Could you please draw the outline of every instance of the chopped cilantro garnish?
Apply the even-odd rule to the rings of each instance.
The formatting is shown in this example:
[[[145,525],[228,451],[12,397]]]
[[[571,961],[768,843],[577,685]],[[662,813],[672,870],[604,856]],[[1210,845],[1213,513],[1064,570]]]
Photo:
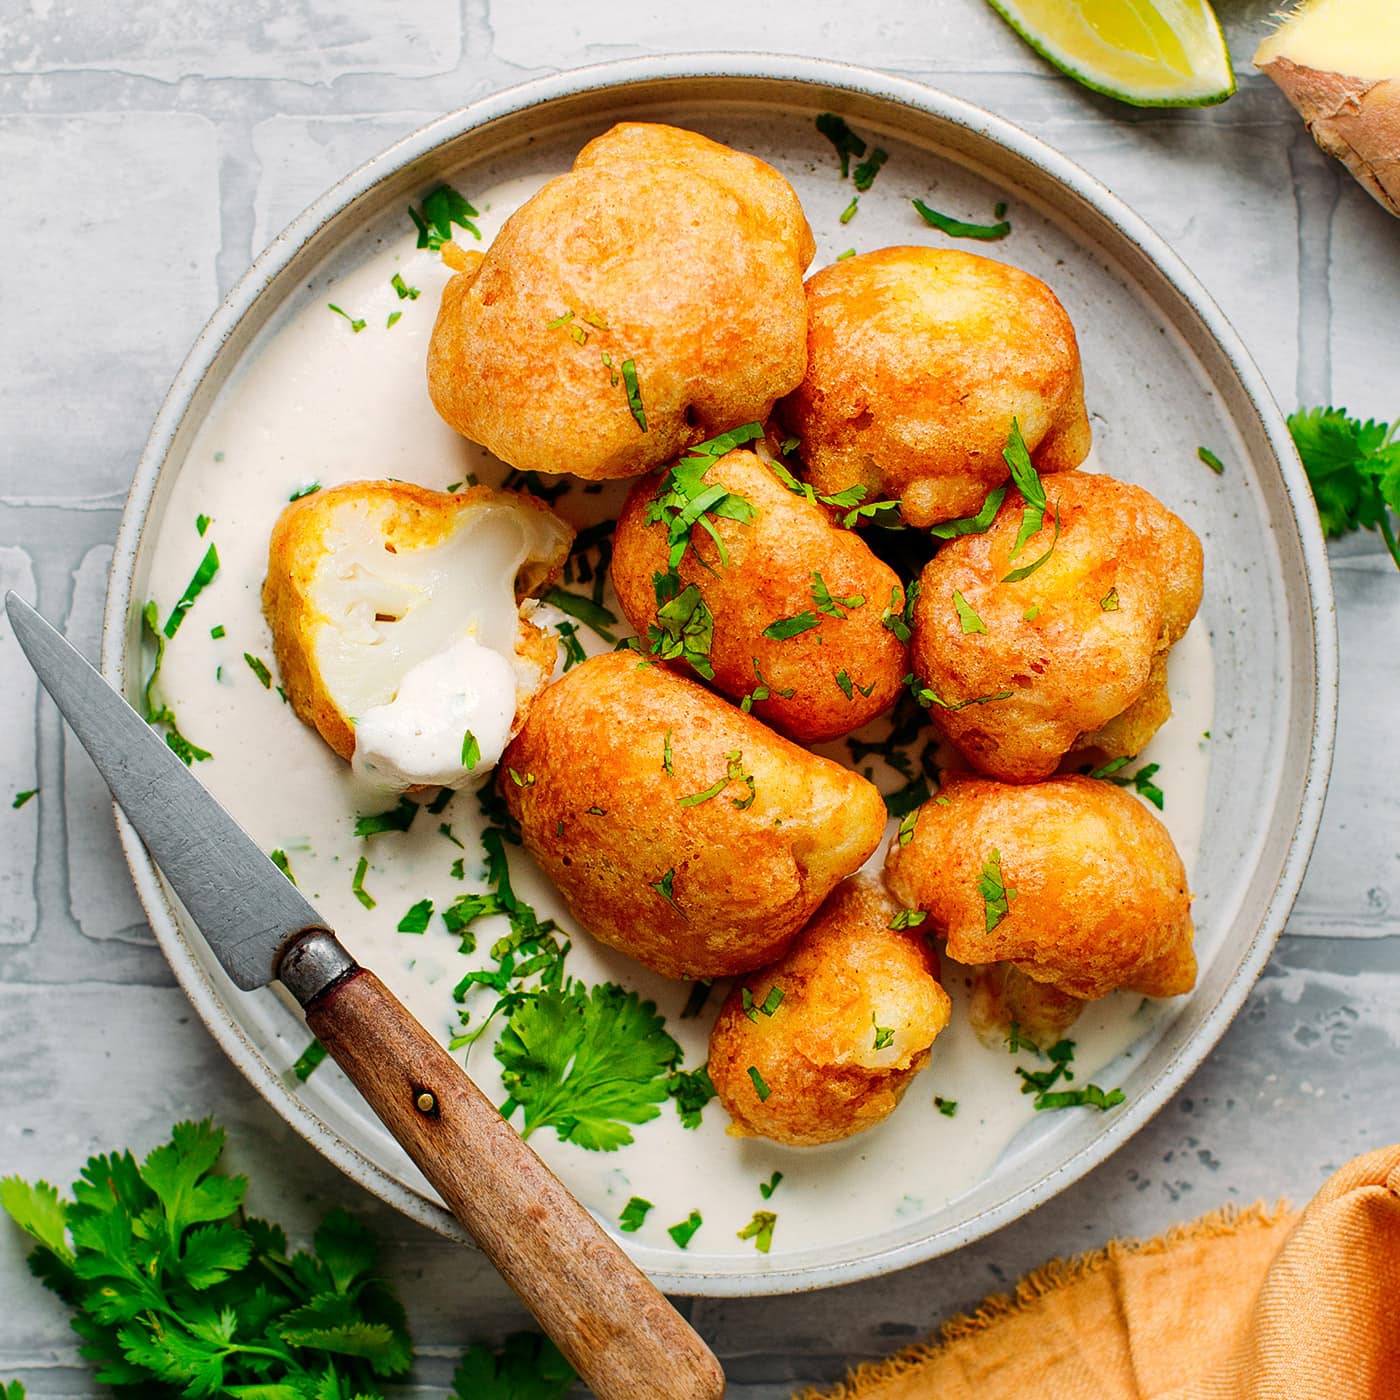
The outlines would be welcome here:
[[[788,640],[821,625],[821,619],[815,612],[805,611],[794,616],[775,620],[763,629],[762,636],[775,640]]]
[[[402,312],[398,310],[394,310],[387,315],[386,322],[386,329],[392,329],[395,324],[402,318]]]
[[[707,980],[698,980],[692,984],[686,1003],[680,1014],[680,1019],[689,1019],[698,1016],[705,1006],[708,1000],[712,989],[713,983]]]
[[[1010,1054],[1014,1055],[1023,1050],[1029,1051],[1039,1057],[1041,1053],[1039,1046],[1032,1040],[1022,1035],[1020,1025],[1014,1021],[1010,1023],[1005,1041]]]
[[[353,332],[358,334],[366,327],[366,320],[354,318],[340,307],[334,304],[328,304],[328,309],[340,316],[348,321]]]
[[[977,515],[964,517],[939,523],[930,527],[928,533],[939,539],[950,539],[962,536],[985,533],[989,529],[1008,490],[1005,484],[990,491]]]
[[[1041,609],[1038,604],[1027,609],[1022,615],[1022,619],[1027,622],[1033,621],[1039,616]]]
[[[209,635],[211,638],[217,640],[226,637],[226,628],[221,624],[211,628]]]
[[[757,657],[751,659],[757,682],[756,687],[741,698],[740,708],[743,713],[750,713],[754,704],[768,700],[774,692],[784,698],[792,698],[794,692],[793,688],[777,688],[775,692],[763,678]]]
[[[653,889],[679,912],[681,912],[673,896],[673,889],[675,874],[675,869],[668,869],[657,882],[652,883],[649,887]]]
[[[1052,1110],[1080,1106],[1094,1107],[1104,1111],[1124,1102],[1126,1097],[1120,1087],[1106,1092],[1099,1086],[1091,1083],[1075,1089],[1038,1093],[1033,1103],[1034,1110]]]
[[[429,814],[440,815],[451,802],[455,792],[452,788],[444,786],[440,788],[438,793],[427,807]]]
[[[759,1183],[760,1194],[765,1200],[771,1198],[784,1176],[781,1171],[775,1171],[767,1182]]]
[[[949,1118],[955,1117],[958,1109],[958,1101],[946,1099],[940,1096],[934,1096],[934,1105],[940,1114]]]
[[[571,310],[566,310],[561,314],[545,323],[545,330],[553,330],[566,326],[573,318],[575,313]]]
[[[481,759],[481,751],[478,739],[471,730],[465,730],[463,737],[460,753],[460,765],[469,772],[473,770]]]
[[[575,665],[584,662],[587,658],[587,654],[577,635],[578,628],[574,622],[562,621],[555,624],[564,652],[563,670],[566,672]]]
[[[216,575],[219,568],[219,560],[216,547],[211,543],[180,599],[176,603],[164,626],[165,639],[172,639],[198,596]]]
[[[12,802],[12,808],[18,809],[23,807],[39,793],[40,789],[36,789],[20,791],[16,793]]]
[[[954,589],[952,599],[961,627],[962,634],[966,635],[979,633],[986,634],[988,630],[982,620],[960,591]]]
[[[1086,771],[1090,777],[1105,780],[1121,787],[1130,787],[1160,810],[1164,810],[1164,793],[1153,781],[1161,766],[1157,763],[1147,764],[1131,775],[1119,776],[1119,770],[1132,760],[1131,756],[1124,756],[1113,760],[1097,769]]]
[[[957,711],[972,705],[980,705],[1011,698],[1013,692],[1009,690],[994,693],[957,702],[947,701],[930,688],[923,686],[912,672],[904,678],[904,682],[918,703],[925,708],[933,707],[949,711]]]
[[[848,511],[841,521],[844,528],[853,528],[858,522],[865,521],[878,526],[894,529],[903,529],[899,521],[900,502],[896,500],[879,500],[858,505],[855,509]]]
[[[982,872],[978,879],[978,885],[985,907],[985,927],[988,934],[1010,913],[1010,904],[1017,896],[1017,890],[1005,886],[998,849],[994,848],[984,864]]]
[[[327,1058],[328,1050],[318,1039],[314,1038],[294,1063],[292,1067],[292,1073],[301,1082],[306,1082],[314,1070]]]
[[[754,507],[747,499],[717,484],[707,485],[703,479],[714,462],[738,446],[763,436],[762,424],[751,422],[687,449],[686,454],[662,476],[655,496],[647,508],[647,523],[661,523],[667,528],[668,569],[673,572],[678,568],[688,546],[693,548],[692,531],[697,524],[707,531],[716,544],[720,565],[728,567],[728,554],[710,516],[747,523],[755,517]]]
[[[1201,446],[1197,450],[1198,459],[1218,475],[1223,475],[1225,470],[1224,463],[1209,447]]]
[[[451,824],[446,822],[441,822],[438,827],[438,832],[451,843],[460,849],[465,850],[465,845],[454,833]]]
[[[772,1211],[757,1210],[749,1224],[737,1232],[737,1237],[742,1240],[753,1239],[757,1251],[766,1254],[770,1251],[777,1215]]]
[[[1116,586],[1110,588],[1109,592],[1100,600],[1100,606],[1103,611],[1114,611],[1119,610],[1120,604],[1118,595],[1116,590]]]
[[[861,192],[868,192],[880,170],[888,158],[888,152],[877,147],[871,150],[869,157],[855,168],[852,177],[855,188]]]
[[[843,179],[848,176],[850,157],[864,157],[867,147],[865,141],[856,134],[841,117],[833,113],[822,113],[816,119],[816,129],[833,143],[840,159],[840,174]]]
[[[876,1023],[876,1013],[872,1012],[872,1027],[874,1031],[874,1037],[873,1048],[878,1051],[889,1047],[893,1042],[895,1032],[893,1028],[881,1027]]]
[[[452,878],[461,881],[465,880],[465,864],[463,858],[457,858],[453,863],[450,869],[450,874]]]
[[[291,869],[289,860],[284,850],[278,848],[269,852],[269,858],[278,869],[294,886],[297,882]]]
[[[657,1117],[681,1052],[652,1003],[615,984],[605,983],[589,988],[571,980],[562,986],[545,986],[513,1010],[494,1050],[509,1097],[502,1106],[502,1115],[509,1119],[517,1106],[524,1110],[523,1138],[543,1127],[552,1127],[560,1139],[589,1150],[611,1151],[634,1141],[629,1126]]]
[[[623,361],[620,367],[627,398],[629,409],[641,432],[646,433],[648,428],[635,361],[629,357]]]
[[[905,814],[901,820],[897,835],[898,844],[902,847],[907,846],[913,837],[918,818],[918,808],[916,807]]]
[[[814,571],[811,576],[811,591],[819,612],[831,617],[844,620],[847,611],[856,609],[864,605],[865,601],[864,595],[858,594],[844,596],[832,595],[820,572]]]
[[[576,1373],[554,1344],[546,1337],[534,1332],[522,1332],[509,1335],[497,1355],[482,1343],[469,1347],[452,1378],[452,1391],[446,1400],[562,1400],[574,1391]],[[337,1395],[327,1392],[316,1400],[348,1400],[348,1390]]]
[[[843,225],[848,224],[854,217],[858,211],[859,201],[859,195],[854,195],[851,199],[848,204],[839,216],[839,222]]]
[[[672,735],[672,729],[668,728],[665,732],[663,739],[663,747],[662,766],[664,771],[669,775],[673,775],[674,771],[673,764]]]
[[[890,921],[888,928],[892,930],[902,930],[917,927],[923,924],[928,917],[927,912],[921,909],[912,909],[906,908],[897,912]]]
[[[856,248],[849,248],[837,254],[836,261],[846,260],[856,255]]]
[[[890,603],[881,616],[882,625],[893,633],[901,643],[908,643],[912,635],[910,620],[907,613],[912,610],[913,598],[905,599],[898,585],[892,587]],[[917,583],[913,587],[916,595]]]
[[[518,787],[527,788],[535,785],[537,780],[535,775],[531,772],[521,773],[513,767],[508,767],[507,772],[512,782]]]
[[[760,1102],[765,1102],[772,1092],[757,1067],[750,1065],[747,1071]]]
[[[619,1217],[619,1228],[625,1232],[635,1232],[640,1229],[648,1212],[654,1208],[652,1202],[637,1196],[631,1196]]]
[[[715,1097],[716,1091],[709,1076],[707,1065],[702,1065],[693,1071],[674,1071],[667,1083],[667,1094],[674,1100],[683,1128],[694,1130],[699,1127],[704,1107]]]
[[[406,796],[402,796],[395,808],[376,813],[358,816],[355,822],[354,831],[355,837],[369,837],[380,833],[394,831],[403,832],[409,829],[418,810],[418,804]]]
[[[1325,535],[1331,539],[1358,528],[1379,529],[1392,558],[1400,567],[1400,546],[1390,517],[1400,513],[1400,441],[1395,440],[1400,430],[1400,419],[1395,424],[1351,418],[1344,408],[1302,410],[1288,416],[1288,425],[1308,477]]]
[[[197,532],[200,537],[204,536],[211,521],[211,517],[201,513],[196,515],[196,526]]]
[[[743,783],[747,788],[747,797],[731,799],[732,805],[740,811],[752,806],[756,795],[754,778],[742,768],[742,751],[734,750],[726,753],[727,766],[726,775],[709,788],[678,799],[678,805],[685,807],[695,806],[717,797],[733,782]]]
[[[686,1220],[668,1228],[668,1233],[678,1247],[685,1249],[693,1236],[703,1224],[703,1218],[698,1210],[692,1210]]]
[[[293,492],[288,498],[289,502],[293,502],[315,493],[321,489],[321,485],[318,480]]]
[[[432,898],[424,898],[411,906],[396,926],[399,933],[424,934],[430,924],[434,906]]]
[[[949,236],[990,241],[1002,239],[1012,230],[1010,224],[1003,218],[994,224],[986,225],[963,221],[935,210],[916,197],[912,203],[924,222]]]
[[[266,664],[260,659],[245,651],[244,656],[245,661],[265,690],[270,689],[272,684],[270,671]]]
[[[1054,530],[1051,543],[1045,551],[1031,563],[1011,571],[1003,577],[1002,582],[1015,582],[1026,578],[1044,564],[1052,555],[1059,539],[1061,528],[1061,520],[1057,502],[1054,518]]]
[[[848,700],[853,700],[853,686],[847,670],[842,669],[835,673],[835,679],[838,686]]]
[[[1072,1065],[1075,1047],[1072,1041],[1060,1040],[1046,1052],[1051,1064],[1049,1069],[1041,1071],[1028,1071],[1017,1065],[1016,1072],[1022,1081],[1021,1093],[1036,1095],[1032,1106],[1037,1111],[1079,1106],[1089,1106],[1105,1110],[1125,1101],[1125,1096],[1119,1088],[1106,1092],[1092,1083],[1072,1090],[1052,1090],[1058,1082],[1074,1080]]]
[[[697,584],[689,584],[658,608],[656,623],[647,625],[651,652],[665,660],[679,659],[684,661],[698,674],[707,679],[713,679],[714,673],[709,654],[713,640],[714,618]],[[655,576],[659,580],[676,578],[675,574]]]
[[[376,905],[377,901],[364,889],[363,882],[368,869],[368,857],[361,857],[357,864],[352,882],[352,891],[361,904],[367,909],[373,909]]]
[[[461,194],[449,186],[442,185],[424,198],[421,216],[411,205],[408,212],[418,232],[417,247],[435,251],[453,239],[452,224],[463,228],[479,240],[482,234],[472,221],[479,213]]]
[[[144,687],[144,718],[149,725],[162,727],[167,745],[188,766],[194,762],[208,760],[212,754],[189,741],[179,730],[174,713],[164,702],[157,704],[155,697],[158,680],[163,663],[167,641],[158,624],[158,615],[155,602],[148,600],[141,612],[143,634],[152,640],[155,650],[152,668]]]
[[[771,1017],[781,1004],[784,996],[782,989],[774,985],[769,990],[763,1001],[758,1008],[762,1014]]]
[[[1016,557],[1029,539],[1042,528],[1048,503],[1043,484],[1032,463],[1017,420],[1014,417],[1003,454],[1015,484],[1024,501],[1021,523],[1017,537],[1009,556],[1009,560]]]
[[[607,629],[618,625],[618,618],[611,610],[589,598],[555,586],[542,595],[542,601],[552,605],[587,625],[601,638],[610,645],[616,643],[616,636]]]
[[[391,284],[399,299],[417,300],[421,293],[420,289],[407,284],[400,273],[395,272],[391,278]]]

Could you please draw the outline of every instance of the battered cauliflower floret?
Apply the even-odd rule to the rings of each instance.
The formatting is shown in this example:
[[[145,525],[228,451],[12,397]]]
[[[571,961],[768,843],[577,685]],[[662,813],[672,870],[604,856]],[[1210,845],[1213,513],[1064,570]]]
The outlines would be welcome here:
[[[913,614],[912,664],[936,725],[978,771],[1008,782],[1029,782],[1051,775],[1070,751],[1089,750],[1111,757],[1137,754],[1171,713],[1166,687],[1166,654],[1185,632],[1199,605],[1202,589],[1202,550],[1195,533],[1145,490],[1103,475],[1071,471],[1045,481],[1048,503],[1044,524],[1012,559],[1023,511],[1022,498],[1012,490],[985,534],[963,536],[947,543],[923,570]],[[1007,583],[1005,575],[1040,558],[1054,543],[1053,552],[1027,578]]]
[[[1093,1000],[1120,988],[1154,997],[1180,996],[1193,988],[1197,971],[1185,869],[1165,827],[1138,798],[1106,782],[1072,774],[1021,787],[970,777],[946,777],[939,796],[921,807],[908,844],[891,844],[884,873],[889,890],[906,906],[928,911],[927,929],[945,938],[949,957],[969,966],[1011,963],[1018,974],[1059,994],[1037,1000],[1013,978],[983,988],[984,1018],[999,998],[1009,1021],[1026,1015],[1043,1036],[1055,1037],[1073,1019],[1066,999]]]
[[[710,1037],[708,1071],[721,1102],[734,1120],[730,1132],[738,1136],[759,1135],[790,1145],[811,1145],[839,1140],[874,1125],[894,1110],[913,1076],[929,1062],[931,1045],[949,1022],[951,1001],[938,980],[938,961],[922,934],[888,927],[900,910],[874,883],[854,878],[839,885],[781,960],[741,979],[724,1003]]]
[[[904,599],[897,575],[855,534],[836,525],[824,507],[790,490],[758,455],[741,449],[720,457],[698,478],[705,488],[720,486],[744,503],[736,511],[746,519],[707,517],[724,549],[697,523],[689,533],[689,544],[676,569],[677,591],[689,589],[687,608],[701,602],[714,627],[705,659],[715,686],[736,701],[750,695],[752,713],[801,742],[827,741],[855,730],[892,706],[908,668],[907,649],[881,621],[891,608],[900,612]],[[611,578],[628,620],[644,640],[666,631],[655,579],[668,571],[668,530],[656,507],[672,476],[646,477],[633,488],[616,528]]]
[[[821,270],[808,281],[808,365],[802,384],[779,406],[779,416],[801,440],[808,481],[824,494],[862,483],[870,499],[899,498],[905,523],[921,527],[976,512],[990,489],[1009,477],[1002,453],[1013,418],[1018,420],[1036,468],[1046,474],[1081,464],[1091,446],[1078,348],[1070,318],[1049,287],[1027,272],[975,254],[923,247],[892,247],[843,260]]]
[[[576,666],[541,695],[502,760],[501,791],[521,827],[524,844],[559,890],[579,923],[600,940],[665,976],[690,979],[732,975],[762,966],[780,955],[833,887],[862,864],[878,845],[885,826],[884,804],[875,786],[832,761],[810,754],[707,690],[628,650],[597,656]]]
[[[741,423],[767,417],[775,400],[799,383],[806,363],[806,307],[801,278],[816,248],[795,194],[785,179],[766,163],[684,129],[626,122],[586,145],[569,173],[550,182],[508,219],[482,260],[468,259],[444,291],[429,350],[428,377],[432,401],[449,425],[517,468],[601,479],[633,476],[673,459],[681,449]]]
[[[296,713],[367,780],[391,790],[426,785],[462,786],[487,774],[552,673],[558,640],[529,621],[535,595],[559,578],[574,532],[534,497],[477,487],[456,495],[399,482],[365,481],[320,490],[288,504],[274,526],[262,598],[287,699]]]

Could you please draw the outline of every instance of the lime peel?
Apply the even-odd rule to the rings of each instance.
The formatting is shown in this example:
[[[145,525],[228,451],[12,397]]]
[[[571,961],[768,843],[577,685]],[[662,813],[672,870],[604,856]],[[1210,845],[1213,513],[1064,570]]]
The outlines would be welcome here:
[[[1215,105],[1231,96],[1237,88],[1224,36],[1209,0],[987,0],[990,4],[1036,51],[1082,85],[1123,102],[1142,107],[1185,107]]]

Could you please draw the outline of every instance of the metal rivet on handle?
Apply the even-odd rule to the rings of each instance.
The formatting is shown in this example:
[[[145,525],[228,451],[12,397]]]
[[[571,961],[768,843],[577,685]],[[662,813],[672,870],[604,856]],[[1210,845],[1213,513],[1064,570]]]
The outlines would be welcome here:
[[[420,1091],[417,1096],[415,1101],[417,1109],[424,1114],[433,1113],[437,1107],[437,1102],[433,1094],[427,1091]]]

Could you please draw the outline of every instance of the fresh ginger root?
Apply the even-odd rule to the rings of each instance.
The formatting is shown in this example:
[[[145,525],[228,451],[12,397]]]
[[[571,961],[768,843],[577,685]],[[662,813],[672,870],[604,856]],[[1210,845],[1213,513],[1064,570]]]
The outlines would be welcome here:
[[[1276,83],[1301,116],[1320,147],[1343,162],[1352,174],[1387,211],[1400,217],[1400,0],[1304,0],[1258,48],[1253,62]]]

